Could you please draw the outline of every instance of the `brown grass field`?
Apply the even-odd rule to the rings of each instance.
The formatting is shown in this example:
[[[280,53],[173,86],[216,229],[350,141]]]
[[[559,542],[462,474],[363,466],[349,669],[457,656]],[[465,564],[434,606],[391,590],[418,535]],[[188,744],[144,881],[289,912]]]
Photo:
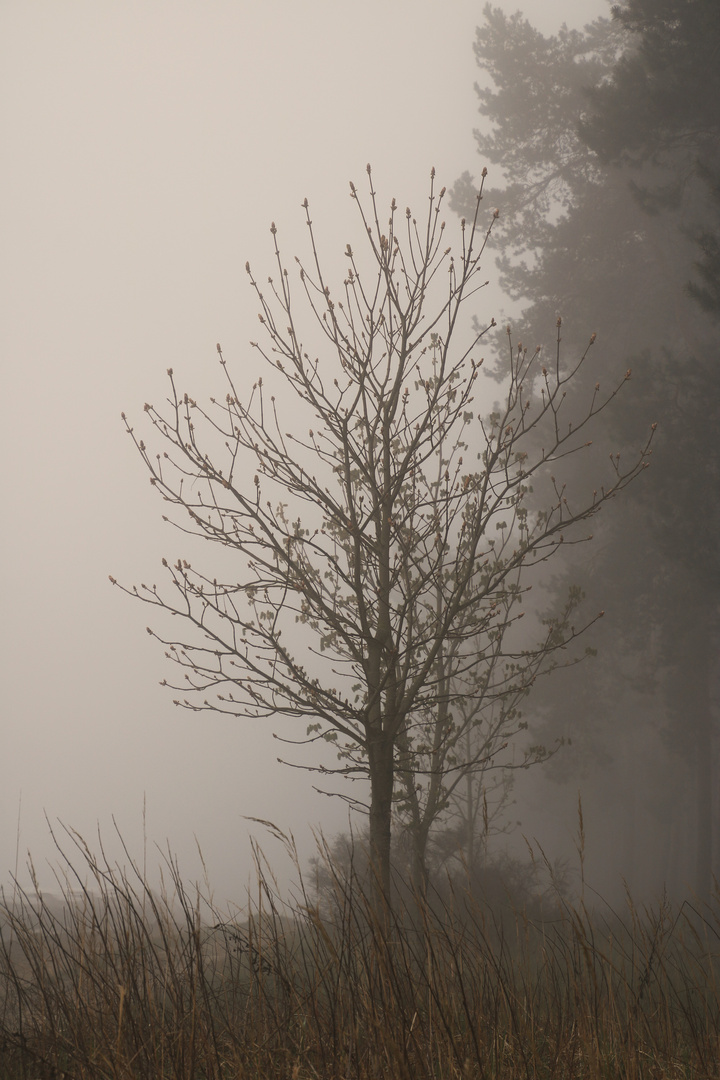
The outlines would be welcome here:
[[[77,838],[73,861],[67,859],[61,894],[52,898],[15,887],[3,896],[0,912],[0,1080],[97,1080],[131,1078],[187,1080],[442,1078],[594,1080],[614,1078],[665,1080],[720,1077],[720,903],[661,903],[638,910],[629,899],[621,911],[556,896],[552,903],[488,906],[454,879],[423,901],[400,889],[391,909],[382,906],[367,880],[327,864],[322,904],[299,872],[293,899],[283,899],[259,851],[256,889],[237,918],[221,914],[195,889],[185,888],[174,859],[165,860],[163,888],[152,889],[129,856],[126,870],[97,857]]]

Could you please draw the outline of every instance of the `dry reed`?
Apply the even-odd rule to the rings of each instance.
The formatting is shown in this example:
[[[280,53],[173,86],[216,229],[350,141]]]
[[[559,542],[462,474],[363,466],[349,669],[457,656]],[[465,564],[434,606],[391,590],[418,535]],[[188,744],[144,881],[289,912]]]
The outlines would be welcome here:
[[[257,851],[258,889],[240,917],[224,917],[198,890],[185,888],[175,859],[165,858],[163,888],[153,889],[131,858],[123,870],[70,833],[74,848],[58,878],[62,894],[56,901],[17,886],[0,906],[0,1080],[124,1080],[130,1078],[193,1080],[440,1078],[596,1080],[619,1077],[629,1080],[720,1077],[719,908],[665,903],[639,910],[629,901],[623,913],[556,898],[554,908],[532,914],[527,910],[492,910],[455,879],[422,900],[399,889],[392,908],[379,909],[376,890],[361,874],[327,866],[330,881],[321,902],[299,872],[293,899],[282,899],[269,867]]]

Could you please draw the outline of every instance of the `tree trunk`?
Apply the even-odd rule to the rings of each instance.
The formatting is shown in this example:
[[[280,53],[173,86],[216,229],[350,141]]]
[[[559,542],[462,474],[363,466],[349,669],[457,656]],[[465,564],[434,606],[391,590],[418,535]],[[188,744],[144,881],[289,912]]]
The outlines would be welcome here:
[[[372,866],[376,881],[385,901],[389,902],[391,877],[391,826],[394,771],[393,740],[382,735],[368,744],[368,759],[371,795],[370,810],[370,847]]]
[[[425,901],[427,897],[429,878],[427,866],[427,853],[428,827],[424,826],[412,832],[412,879],[414,892],[417,900]]]
[[[696,721],[696,763],[697,835],[695,892],[701,900],[709,901],[712,888],[713,808],[713,760],[710,717],[705,693],[701,693],[697,702],[698,714]]]
[[[716,685],[718,660],[717,651],[718,647],[715,605],[698,594],[688,605],[690,617],[685,624],[683,639],[683,693],[678,706],[686,727],[691,717],[690,733],[693,739],[696,819],[695,824],[695,891],[700,899],[709,900],[718,871],[717,861],[718,833],[718,765],[717,712],[718,706]]]

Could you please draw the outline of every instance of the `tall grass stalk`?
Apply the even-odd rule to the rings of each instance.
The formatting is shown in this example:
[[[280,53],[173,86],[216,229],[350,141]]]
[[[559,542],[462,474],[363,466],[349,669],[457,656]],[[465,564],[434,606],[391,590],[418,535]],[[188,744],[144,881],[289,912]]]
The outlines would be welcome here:
[[[319,843],[331,885],[320,898],[303,874],[291,840],[285,841],[296,862],[297,884],[290,898],[283,897],[262,850],[255,848],[257,886],[239,915],[217,911],[208,892],[186,886],[172,854],[165,855],[160,888],[153,888],[128,851],[122,868],[68,829],[61,844],[56,896],[43,895],[35,880],[25,890],[16,882],[0,906],[0,1080],[55,1078],[212,1080],[263,1078],[483,1078],[578,1078],[720,1078],[719,904],[636,907],[629,897],[622,912],[561,898],[543,909],[488,908],[461,880],[447,881],[421,900],[399,884],[392,908],[378,917],[376,888],[353,869],[341,871]]]

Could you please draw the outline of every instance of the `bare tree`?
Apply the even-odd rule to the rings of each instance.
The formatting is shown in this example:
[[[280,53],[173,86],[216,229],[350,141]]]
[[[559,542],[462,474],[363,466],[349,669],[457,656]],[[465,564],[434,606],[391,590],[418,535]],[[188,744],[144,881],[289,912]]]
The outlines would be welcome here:
[[[390,218],[381,226],[370,167],[367,208],[351,183],[363,228],[361,253],[346,246],[347,273],[338,294],[332,294],[321,266],[307,200],[304,204],[310,239],[310,264],[297,263],[297,279],[285,267],[272,224],[277,274],[264,291],[245,264],[259,303],[263,340],[251,343],[263,358],[270,387],[257,377],[248,393],[237,385],[218,346],[227,385],[226,399],[204,406],[178,390],[171,368],[169,411],[144,406],[163,451],[155,455],[125,422],[158,490],[181,514],[180,528],[215,542],[234,556],[230,563],[218,555],[215,570],[197,570],[183,559],[168,564],[169,589],[143,585],[126,590],[189,628],[186,637],[156,635],[183,674],[178,705],[240,716],[291,716],[306,725],[307,738],[336,742],[338,754],[337,774],[369,778],[370,850],[381,887],[389,890],[391,821],[399,754],[411,769],[413,745],[454,686],[478,666],[477,640],[493,640],[524,574],[575,537],[574,527],[592,516],[646,466],[649,441],[628,466],[613,457],[609,482],[574,501],[551,471],[565,456],[583,451],[585,427],[619,391],[594,391],[581,417],[567,417],[566,389],[585,357],[562,369],[559,355],[546,368],[538,350],[512,349],[503,404],[485,421],[471,409],[482,362],[476,351],[489,327],[476,333],[461,316],[479,288],[482,256],[498,210],[485,231],[479,226],[480,190],[472,223],[463,220],[455,250],[447,245],[433,169],[427,217],[420,222],[391,203]],[[532,483],[545,479],[549,498],[542,511],[527,507]],[[276,383],[293,393],[292,420],[280,420],[288,404],[272,392]],[[547,428],[546,449],[533,452],[538,431]]]

